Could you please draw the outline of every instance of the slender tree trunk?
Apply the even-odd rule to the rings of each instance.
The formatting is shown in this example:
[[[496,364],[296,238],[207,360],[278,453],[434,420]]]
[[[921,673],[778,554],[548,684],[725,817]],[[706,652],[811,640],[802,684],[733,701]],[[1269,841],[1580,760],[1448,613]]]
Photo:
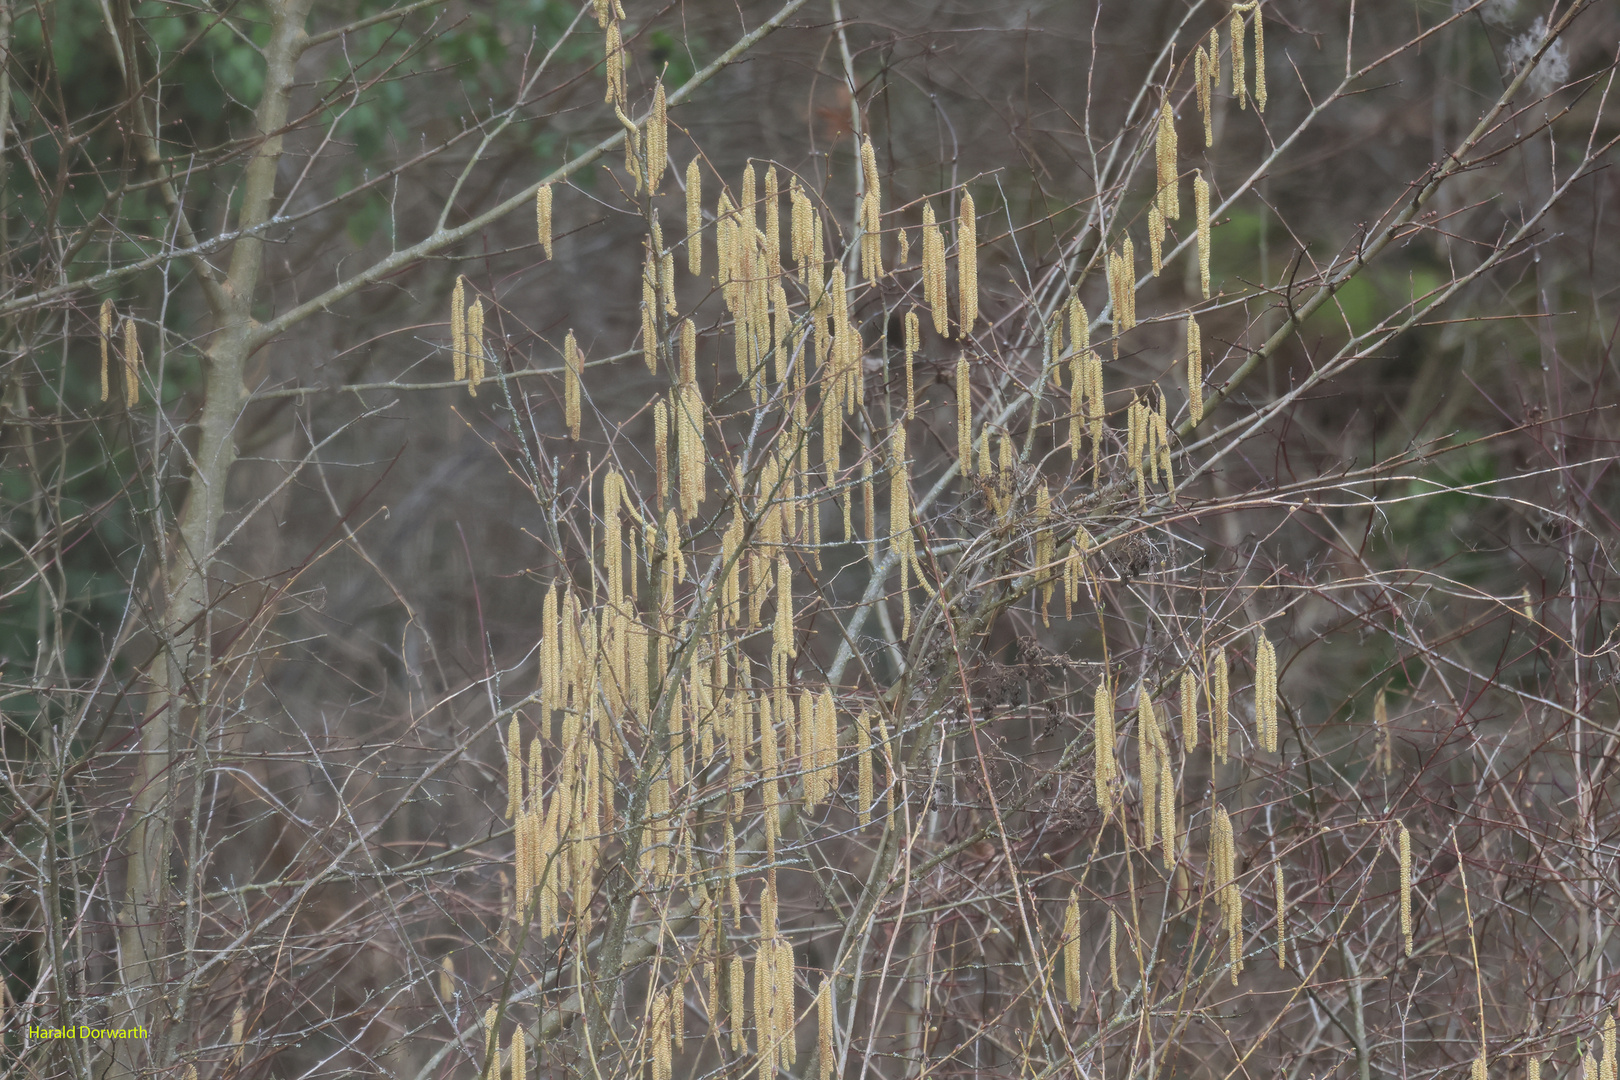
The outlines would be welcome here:
[[[149,1029],[148,1040],[118,1042],[113,1077],[137,1075],[137,1047],[148,1047],[148,1067],[167,1067],[175,1048],[166,1034],[164,992],[173,796],[182,788],[186,738],[204,737],[194,726],[206,720],[208,700],[210,579],[231,466],[237,457],[234,435],[245,398],[243,374],[255,327],[251,312],[262,264],[263,237],[254,232],[234,244],[227,279],[218,282],[210,271],[202,274],[216,326],[215,343],[206,355],[204,393],[197,449],[177,535],[163,567],[154,604],[162,613],[161,653],[152,667],[148,715],[139,735],[139,752],[132,788],[126,903],[120,926],[122,986],[128,1012],[118,1023]],[[304,27],[312,0],[281,0],[271,5],[272,33],[266,49],[265,91],[256,111],[255,129],[262,140],[245,172],[239,229],[253,230],[270,216],[294,71],[306,39]]]

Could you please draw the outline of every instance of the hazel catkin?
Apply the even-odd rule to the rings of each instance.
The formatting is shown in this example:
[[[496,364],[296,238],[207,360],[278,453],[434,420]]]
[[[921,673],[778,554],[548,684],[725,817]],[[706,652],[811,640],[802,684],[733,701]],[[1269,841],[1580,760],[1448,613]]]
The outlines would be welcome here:
[[[114,307],[111,300],[104,300],[100,307],[98,324],[100,352],[100,401],[105,402],[109,396],[109,366],[110,338],[113,321]]]
[[[537,239],[548,260],[553,257],[553,198],[552,185],[548,183],[539,186],[536,190]]]
[[[976,210],[971,193],[964,193],[960,209],[957,241],[960,336],[967,339],[977,320],[979,302],[977,276]]]
[[[1105,822],[1112,814],[1113,803],[1112,790],[1116,772],[1115,757],[1115,730],[1113,710],[1113,698],[1105,678],[1099,685],[1094,695],[1094,709],[1095,799]]]

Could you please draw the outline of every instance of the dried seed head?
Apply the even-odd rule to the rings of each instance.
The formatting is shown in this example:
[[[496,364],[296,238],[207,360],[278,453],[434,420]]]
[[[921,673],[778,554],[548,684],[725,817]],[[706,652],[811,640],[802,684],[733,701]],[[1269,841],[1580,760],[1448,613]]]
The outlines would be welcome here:
[[[100,308],[98,325],[100,350],[100,400],[104,402],[109,399],[109,363],[110,339],[113,323],[114,307],[111,300],[104,300]]]
[[[701,167],[699,158],[693,157],[686,168],[686,189],[687,261],[689,272],[694,275],[701,275],[702,259]]]
[[[447,954],[442,960],[439,981],[439,990],[441,999],[447,1001],[454,996],[454,977],[455,971],[452,957]]]
[[[239,1066],[243,1061],[245,1054],[245,1012],[243,1004],[239,1000],[234,1007],[232,1018],[230,1035],[231,1055],[233,1063]]]
[[[565,389],[565,422],[569,429],[571,439],[576,441],[580,438],[581,415],[581,395],[583,378],[584,358],[578,345],[573,331],[569,330],[565,340],[564,356],[566,369],[563,376]]]
[[[662,178],[668,167],[667,132],[667,105],[664,87],[661,78],[656,81],[651,113],[647,123],[646,138],[647,186],[650,193],[656,194]]]
[[[1161,102],[1155,146],[1157,181],[1157,192],[1156,203],[1164,221],[1176,221],[1180,216],[1179,188],[1177,180],[1178,166],[1177,134],[1169,98],[1167,93]]]
[[[1399,895],[1400,928],[1406,955],[1410,957],[1413,951],[1412,907],[1412,860],[1410,835],[1403,822],[1398,822]]]
[[[551,259],[553,254],[553,229],[552,206],[553,198],[552,185],[548,183],[539,186],[536,191],[537,239],[547,259]]]
[[[1111,816],[1113,807],[1112,790],[1115,773],[1115,735],[1113,698],[1105,678],[1099,685],[1094,695],[1094,737],[1096,801],[1105,821]]]
[[[968,361],[965,353],[959,355],[956,370],[957,434],[958,458],[962,472],[967,475],[971,467],[972,435],[971,427],[972,407],[970,377]]]
[[[969,336],[977,320],[979,303],[977,277],[976,211],[971,193],[964,193],[960,209],[957,242],[960,332],[962,338]]]
[[[1210,194],[1208,185],[1199,169],[1195,174],[1193,185],[1194,189],[1200,283],[1202,297],[1207,300],[1210,296],[1210,253],[1211,249],[1210,226]]]

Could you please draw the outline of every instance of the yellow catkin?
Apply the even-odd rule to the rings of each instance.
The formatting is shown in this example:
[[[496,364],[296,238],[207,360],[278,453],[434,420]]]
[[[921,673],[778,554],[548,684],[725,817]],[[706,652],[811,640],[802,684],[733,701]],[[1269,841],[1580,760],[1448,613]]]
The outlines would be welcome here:
[[[695,276],[702,273],[701,163],[695,156],[689,163],[686,170],[686,189],[687,263],[689,272]]]
[[[1206,149],[1213,146],[1212,108],[1213,84],[1218,76],[1218,60],[1212,60],[1209,51],[1201,44],[1195,52],[1195,89],[1198,105],[1203,123]]]
[[[1229,970],[1233,985],[1237,985],[1237,977],[1242,969],[1241,896],[1235,876],[1236,858],[1234,833],[1228,813],[1217,804],[1214,810],[1211,827],[1210,859],[1215,901],[1223,917],[1224,927],[1227,933]]]
[[[566,336],[564,352],[565,364],[564,380],[565,400],[565,422],[569,429],[571,439],[576,441],[580,438],[581,416],[581,397],[584,363],[584,358],[571,329]]]
[[[645,257],[642,279],[641,329],[643,357],[649,373],[655,373],[657,368],[657,279],[656,257],[649,246]]]
[[[1189,668],[1182,673],[1180,681],[1180,699],[1182,727],[1183,752],[1189,752],[1198,746],[1197,703],[1197,679]]]
[[[1072,889],[1065,912],[1062,947],[1066,998],[1070,1005],[1081,1005],[1081,982],[1080,916],[1077,891]]]
[[[1228,672],[1224,649],[1217,648],[1210,659],[1205,682],[1210,717],[1212,748],[1213,753],[1223,764],[1227,759],[1229,744],[1229,705]]]
[[[525,1080],[526,1076],[527,1057],[526,1038],[524,1030],[520,1024],[514,1028],[510,1046],[510,1080]]]
[[[1247,96],[1247,81],[1245,67],[1246,29],[1242,14],[1243,4],[1233,4],[1229,27],[1233,93],[1237,98],[1241,109],[1246,108]]]
[[[782,272],[780,226],[780,193],[776,168],[772,164],[767,170],[764,181],[766,268],[770,279],[774,284]]]
[[[1538,1058],[1531,1058],[1527,1064],[1526,1080],[1541,1080],[1541,1060]]]
[[[446,955],[442,960],[439,978],[439,991],[442,1000],[449,1001],[454,995],[454,982],[455,970],[452,956]]]
[[[508,819],[515,819],[522,806],[522,766],[523,762],[519,721],[514,717],[508,729],[507,770],[508,802],[505,815]]]
[[[1199,169],[1195,174],[1193,182],[1197,235],[1198,260],[1201,294],[1204,299],[1210,298],[1210,256],[1211,248],[1210,225],[1210,194],[1208,185]]]
[[[1139,691],[1137,729],[1137,752],[1141,799],[1142,844],[1151,851],[1152,840],[1157,828],[1159,807],[1158,784],[1161,774],[1158,750],[1155,738],[1157,723],[1154,710],[1145,685]]]
[[[1098,687],[1094,695],[1094,707],[1095,799],[1105,821],[1112,815],[1113,803],[1112,791],[1115,774],[1115,734],[1113,697],[1105,679]]]
[[[830,1080],[834,1073],[833,1048],[835,1019],[831,975],[823,979],[817,995],[819,1080]]]
[[[1188,389],[1188,404],[1191,423],[1195,426],[1201,423],[1203,416],[1203,370],[1201,330],[1195,317],[1189,314],[1186,325],[1186,377]]]
[[[733,206],[727,193],[722,191],[716,203],[716,239],[717,281],[722,287],[728,308],[735,309],[731,284],[736,276],[736,245],[737,222]]]
[[[654,449],[657,497],[660,506],[667,505],[669,484],[668,479],[668,408],[663,400],[658,400],[654,407],[655,449]]]
[[[668,167],[667,130],[667,106],[665,90],[660,78],[656,83],[651,113],[647,123],[646,138],[647,184],[649,192],[655,194]]]
[[[497,1006],[490,1006],[486,1011],[484,1018],[485,1040],[485,1058],[489,1059],[495,1056],[497,1033],[497,1023],[499,1011]],[[486,1071],[488,1075],[498,1076],[499,1072],[498,1064],[494,1064]]]
[[[865,826],[870,823],[870,813],[873,802],[873,761],[869,725],[869,714],[863,711],[856,721],[856,750],[858,758],[857,807],[858,825]]]
[[[897,266],[903,266],[909,262],[910,250],[910,242],[906,229],[902,227],[897,232]]]
[[[98,325],[100,350],[100,401],[105,402],[109,397],[110,337],[113,323],[114,307],[111,300],[104,300],[100,308]]]
[[[971,468],[972,436],[971,423],[972,407],[970,377],[968,361],[965,353],[959,356],[956,369],[957,436],[958,458],[962,472],[965,476]]]
[[[1471,1080],[1487,1080],[1488,1075],[1487,1060],[1485,1053],[1483,1051],[1474,1058],[1471,1064]]]
[[[1260,3],[1255,3],[1254,8],[1254,99],[1257,111],[1264,114],[1267,102],[1264,31]]]
[[[1392,749],[1385,689],[1380,689],[1374,700],[1375,745],[1373,754],[1374,766],[1384,775],[1388,775],[1392,767]]]
[[[1124,238],[1121,248],[1121,257],[1124,274],[1123,280],[1126,309],[1126,317],[1125,330],[1133,329],[1136,324],[1136,266],[1133,239],[1128,235]]]
[[[1399,898],[1400,929],[1406,955],[1410,957],[1413,951],[1412,897],[1412,860],[1410,835],[1403,822],[1398,822]]]
[[[694,377],[678,386],[679,399],[676,404],[677,444],[677,456],[681,483],[680,500],[683,518],[688,521],[695,517],[706,494],[706,472],[705,449],[703,442],[703,403]]]
[[[1178,168],[1178,153],[1177,134],[1168,94],[1162,99],[1155,145],[1156,170],[1158,187],[1156,203],[1164,221],[1177,221],[1180,217],[1179,185],[1177,180]]]
[[[617,21],[610,21],[607,26],[604,46],[606,81],[604,101],[622,108],[626,101],[624,52],[621,32]]]
[[[1174,774],[1167,745],[1160,744],[1160,774],[1158,787],[1159,803],[1159,824],[1162,843],[1161,852],[1163,865],[1167,871],[1173,868],[1175,861],[1175,849],[1177,837],[1176,794]]]
[[[882,257],[880,209],[877,192],[869,190],[862,198],[860,208],[860,224],[861,228],[860,251],[861,275],[869,283],[875,283],[884,273]]]
[[[906,397],[905,419],[909,421],[915,419],[915,401],[914,358],[920,347],[920,320],[914,308],[907,312],[904,322],[904,354]]]
[[[744,962],[739,954],[733,954],[729,966],[729,1017],[731,1029],[731,1046],[734,1051],[741,1051],[745,1045],[745,1035],[744,1028],[746,1017],[745,974],[746,970]]]
[[[977,320],[979,305],[977,274],[976,211],[971,193],[964,193],[960,209],[957,242],[960,328],[960,335],[964,338],[969,336]]]
[[[466,325],[467,343],[466,347],[468,388],[471,396],[477,396],[477,388],[483,377],[485,368],[483,339],[484,323],[484,312],[481,298],[475,297],[467,312]]]
[[[1108,921],[1108,952],[1110,983],[1115,992],[1120,990],[1120,984],[1118,966],[1118,920],[1114,911],[1110,909]]]
[[[553,193],[551,183],[539,185],[536,191],[537,240],[544,252],[547,259],[551,259],[553,255]]]
[[[1149,248],[1150,256],[1150,269],[1152,276],[1158,277],[1162,268],[1162,247],[1166,232],[1163,216],[1157,204],[1150,204],[1148,211]]]
[[[1620,1071],[1617,1067],[1617,1027],[1615,1013],[1611,1011],[1606,1011],[1603,1027],[1603,1047],[1599,1072],[1600,1080],[1616,1080]]]
[[[450,329],[453,366],[453,380],[459,382],[465,380],[467,369],[466,340],[466,329],[465,278],[458,275],[452,292]]]
[[[872,460],[869,455],[862,458],[861,469],[861,485],[864,527],[869,559],[875,562],[877,558],[876,541],[877,535]]]
[[[1274,863],[1274,884],[1277,932],[1277,942],[1276,946],[1277,964],[1280,969],[1286,968],[1287,904],[1285,881],[1281,861]]]
[[[923,210],[922,239],[922,264],[924,295],[932,314],[935,332],[944,337],[948,332],[947,277],[943,236],[936,222],[932,205],[925,200]]]
[[[232,1063],[240,1066],[245,1056],[245,1012],[244,1007],[240,1001],[235,1006],[233,1011],[230,1034],[231,1056]]]
[[[1276,753],[1278,743],[1278,727],[1277,678],[1275,649],[1262,631],[1258,636],[1256,664],[1256,693],[1255,710],[1259,741],[1262,749],[1269,753]]]
[[[1036,531],[1034,547],[1035,571],[1045,578],[1042,587],[1042,610],[1044,619],[1057,583],[1054,567],[1056,556],[1056,536],[1052,524],[1052,502],[1048,485],[1043,481],[1037,488],[1034,518]]]

